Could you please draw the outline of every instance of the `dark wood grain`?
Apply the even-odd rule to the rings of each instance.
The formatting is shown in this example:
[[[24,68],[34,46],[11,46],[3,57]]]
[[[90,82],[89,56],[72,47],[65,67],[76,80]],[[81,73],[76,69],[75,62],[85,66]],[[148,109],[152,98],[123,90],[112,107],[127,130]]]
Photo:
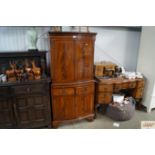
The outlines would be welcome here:
[[[50,79],[46,76],[39,80],[32,80],[20,81],[8,82],[0,83],[0,128],[39,128],[47,126],[50,127],[51,125],[51,116],[50,95]],[[0,63],[4,63],[7,64],[11,60],[22,60],[26,58],[28,59],[37,58],[37,60],[42,62],[43,63],[47,62],[46,61],[46,52],[13,52],[9,53],[0,53]],[[46,69],[45,64],[43,64],[44,69]]]

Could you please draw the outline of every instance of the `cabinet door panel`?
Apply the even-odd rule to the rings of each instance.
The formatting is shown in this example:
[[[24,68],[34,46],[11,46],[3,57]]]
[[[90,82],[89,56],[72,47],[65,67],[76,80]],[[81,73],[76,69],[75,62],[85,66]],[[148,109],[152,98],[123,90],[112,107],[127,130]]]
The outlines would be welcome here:
[[[15,122],[14,118],[13,113],[12,103],[6,98],[3,99],[2,97],[0,100],[0,128],[14,128]]]
[[[51,54],[52,62],[51,68],[52,66],[51,74],[52,72],[52,78],[53,82],[58,83],[70,82],[74,81],[75,77],[74,76],[74,60],[74,42],[72,41],[54,41],[52,45],[52,50]]]
[[[75,117],[75,105],[74,96],[70,95],[65,95],[67,96],[53,96],[52,99],[53,116],[53,119],[56,120],[60,121],[63,120],[67,120],[74,119]]]
[[[94,95],[92,94],[87,94],[83,95],[77,95],[76,98],[76,116],[79,117],[80,117],[91,114],[94,112]]]
[[[76,80],[86,80],[93,79],[93,66],[94,62],[93,58],[94,60],[93,54],[94,56],[93,49],[93,45],[92,41],[88,40],[84,41],[77,41],[76,44],[76,73],[75,71],[76,76]]]
[[[40,96],[34,95],[36,96],[28,96],[24,98],[25,97],[17,97],[16,100],[17,119],[18,123],[18,127],[21,128],[31,128],[36,127],[43,126],[48,124],[50,120],[49,121],[50,117],[49,96]]]
[[[84,85],[76,88],[76,93],[77,91],[76,98],[76,116],[78,117],[88,115],[93,113],[94,111],[94,84],[90,84],[88,85]]]

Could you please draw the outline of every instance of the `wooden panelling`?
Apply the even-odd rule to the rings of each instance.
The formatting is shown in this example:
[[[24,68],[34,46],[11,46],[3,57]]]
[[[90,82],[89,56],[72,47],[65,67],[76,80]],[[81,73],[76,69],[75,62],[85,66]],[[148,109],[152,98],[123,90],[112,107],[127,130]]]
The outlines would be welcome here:
[[[14,118],[13,111],[12,105],[13,106],[10,100],[6,98],[0,98],[0,128],[14,128],[16,123]]]
[[[75,120],[92,117],[94,116],[94,84],[93,79],[94,79],[93,75],[94,53],[94,43],[96,34],[94,33],[60,32],[50,32],[49,34],[50,40],[51,50],[51,67],[52,89],[51,87],[53,117],[53,126],[56,127],[61,123],[68,121]]]

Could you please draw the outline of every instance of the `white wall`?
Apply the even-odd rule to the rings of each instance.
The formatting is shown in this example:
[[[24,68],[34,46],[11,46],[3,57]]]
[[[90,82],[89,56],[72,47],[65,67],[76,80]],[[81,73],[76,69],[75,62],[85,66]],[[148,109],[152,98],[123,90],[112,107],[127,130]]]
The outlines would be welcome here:
[[[113,61],[119,65],[123,65],[127,70],[135,71],[136,70],[137,62],[137,57],[139,48],[140,36],[141,32],[140,31],[128,30],[127,28],[123,28],[117,27],[116,28],[112,27],[92,27],[90,30],[98,33],[97,36],[95,48],[95,62],[105,60],[109,60]]]
[[[32,27],[0,27],[0,51],[18,51],[27,50],[25,35],[27,30],[28,30]],[[39,50],[48,50],[48,37],[47,33],[50,29],[50,27],[36,27],[37,33],[38,31],[38,36],[40,36],[38,40],[37,46]]]
[[[153,108],[155,108],[155,73],[154,69],[155,65],[155,27],[153,26],[151,27],[147,26],[142,28],[142,32],[140,44],[140,47],[138,59],[137,70],[141,72],[145,75],[146,79],[146,82],[144,96],[143,104],[147,107],[148,111],[149,111]]]
[[[90,27],[90,31],[93,32],[97,32],[97,37],[95,45],[95,56],[94,61],[96,62],[104,60],[110,60],[116,63],[118,63],[118,65],[122,65],[128,70],[132,70],[132,71],[136,70],[137,59],[137,55],[139,46],[140,35],[140,31],[136,31],[128,30],[127,28],[107,27]],[[18,51],[23,50],[27,50],[25,36],[26,31],[31,27],[0,27],[0,51],[5,51],[16,50]],[[48,37],[47,33],[50,29],[50,27],[37,27],[37,28],[39,35],[44,34],[39,40],[37,45],[39,50],[48,50],[49,48],[48,41]],[[67,31],[71,30],[70,27],[63,27],[63,31]]]

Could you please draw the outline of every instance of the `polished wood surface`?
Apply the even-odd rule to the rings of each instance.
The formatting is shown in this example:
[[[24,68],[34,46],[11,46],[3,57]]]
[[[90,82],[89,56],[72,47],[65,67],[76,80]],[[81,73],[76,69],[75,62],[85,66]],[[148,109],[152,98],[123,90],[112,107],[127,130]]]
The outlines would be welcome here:
[[[94,113],[94,79],[93,75],[94,53],[94,45],[96,33],[88,33],[66,32],[51,32],[49,33],[51,49],[51,78],[52,82],[51,89],[52,102],[53,120],[53,127],[57,127],[61,123],[73,121],[85,118],[88,118],[88,120],[92,120]]]
[[[141,100],[143,96],[144,84],[144,79],[135,79],[129,80],[131,79],[117,78],[110,78],[96,77],[96,93],[95,97],[96,107],[101,104],[108,104],[112,102],[112,97],[113,93],[120,93],[120,91],[124,92],[122,91],[128,90],[128,92],[131,96],[135,98],[136,101],[140,101]]]

